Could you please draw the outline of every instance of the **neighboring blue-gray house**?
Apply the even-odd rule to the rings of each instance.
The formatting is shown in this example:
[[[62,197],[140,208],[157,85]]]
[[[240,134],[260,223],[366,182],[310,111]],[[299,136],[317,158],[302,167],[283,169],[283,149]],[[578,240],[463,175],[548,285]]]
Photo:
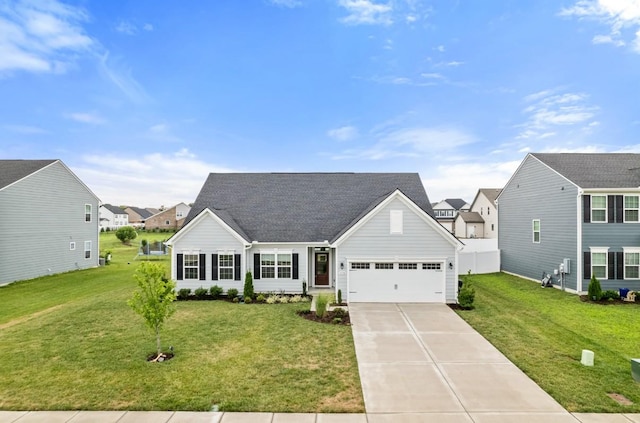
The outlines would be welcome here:
[[[52,274],[98,266],[99,258],[99,200],[84,183],[59,160],[0,160],[0,215],[4,217],[0,221],[0,286],[16,281]]]
[[[306,173],[216,174],[211,173],[206,181],[182,228],[167,243],[172,249],[172,278],[177,280],[177,289],[220,286],[225,290],[235,288],[242,292],[245,271],[252,271],[255,292],[301,292],[303,280],[309,289],[324,288],[336,293],[340,289],[345,300],[352,302],[457,302],[457,256],[461,243],[437,222],[418,173]]]
[[[552,274],[554,285],[581,293],[586,291],[592,274],[601,281],[603,289],[629,288],[640,291],[640,154],[592,154],[570,153],[549,154],[530,153],[526,157],[497,198],[500,230],[498,235],[502,271],[540,280],[544,272]]]

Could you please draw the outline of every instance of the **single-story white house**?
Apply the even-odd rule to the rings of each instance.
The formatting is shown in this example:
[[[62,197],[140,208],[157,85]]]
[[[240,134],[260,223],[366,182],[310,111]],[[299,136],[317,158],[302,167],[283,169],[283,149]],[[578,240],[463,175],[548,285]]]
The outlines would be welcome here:
[[[435,220],[427,194],[417,173],[212,173],[205,182],[183,226],[167,243],[172,252],[171,275],[177,282],[177,289],[220,286],[225,290],[235,288],[242,292],[245,272],[252,271],[255,292],[276,292],[301,293],[305,282],[308,289],[324,288],[336,293],[341,290],[342,298],[349,302],[438,302],[455,303],[457,299],[458,252],[463,244]]]

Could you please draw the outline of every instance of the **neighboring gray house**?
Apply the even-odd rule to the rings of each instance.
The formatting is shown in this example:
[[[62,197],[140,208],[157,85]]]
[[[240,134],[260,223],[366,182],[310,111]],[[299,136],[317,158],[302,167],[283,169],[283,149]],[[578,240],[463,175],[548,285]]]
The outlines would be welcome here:
[[[197,288],[218,285],[226,289],[235,288],[242,292],[245,272],[252,270],[255,292],[301,292],[303,280],[309,289],[324,288],[336,293],[340,288],[344,299],[350,302],[457,302],[457,257],[461,243],[435,221],[427,195],[417,173],[307,173],[217,174],[211,173],[205,183],[182,228],[167,243],[172,249],[172,278],[177,280],[177,288]]]
[[[640,291],[640,154],[591,154],[571,153],[549,154],[531,153],[526,156],[497,199],[500,229],[498,239],[503,271],[537,280],[541,279],[543,272],[553,274],[554,284],[579,293],[586,292],[592,274],[600,280],[603,289],[629,288]]]
[[[0,285],[41,276],[97,266],[99,257],[98,216],[99,200],[84,183],[59,160],[0,160],[0,214],[4,217],[0,224]]]
[[[99,210],[100,220],[100,230],[116,230],[122,227],[129,225],[129,219],[128,215],[122,208],[108,204],[101,205]]]

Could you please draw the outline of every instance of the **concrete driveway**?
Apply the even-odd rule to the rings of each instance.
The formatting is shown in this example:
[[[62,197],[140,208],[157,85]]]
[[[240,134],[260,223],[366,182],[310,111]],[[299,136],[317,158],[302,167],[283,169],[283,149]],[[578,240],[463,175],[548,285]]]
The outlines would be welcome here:
[[[418,422],[427,419],[444,423],[471,422],[487,423],[492,422],[576,422],[577,420],[448,307],[443,304],[392,304],[350,303],[349,309],[366,410],[370,422]]]

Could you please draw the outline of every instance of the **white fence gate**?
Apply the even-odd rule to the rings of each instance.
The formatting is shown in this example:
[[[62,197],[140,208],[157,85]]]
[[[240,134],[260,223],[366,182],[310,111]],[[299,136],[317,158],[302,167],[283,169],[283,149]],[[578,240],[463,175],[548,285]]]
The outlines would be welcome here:
[[[473,274],[493,273],[500,271],[500,252],[497,247],[497,239],[461,239],[465,245],[459,253],[458,272],[461,274],[466,274],[470,271]]]

